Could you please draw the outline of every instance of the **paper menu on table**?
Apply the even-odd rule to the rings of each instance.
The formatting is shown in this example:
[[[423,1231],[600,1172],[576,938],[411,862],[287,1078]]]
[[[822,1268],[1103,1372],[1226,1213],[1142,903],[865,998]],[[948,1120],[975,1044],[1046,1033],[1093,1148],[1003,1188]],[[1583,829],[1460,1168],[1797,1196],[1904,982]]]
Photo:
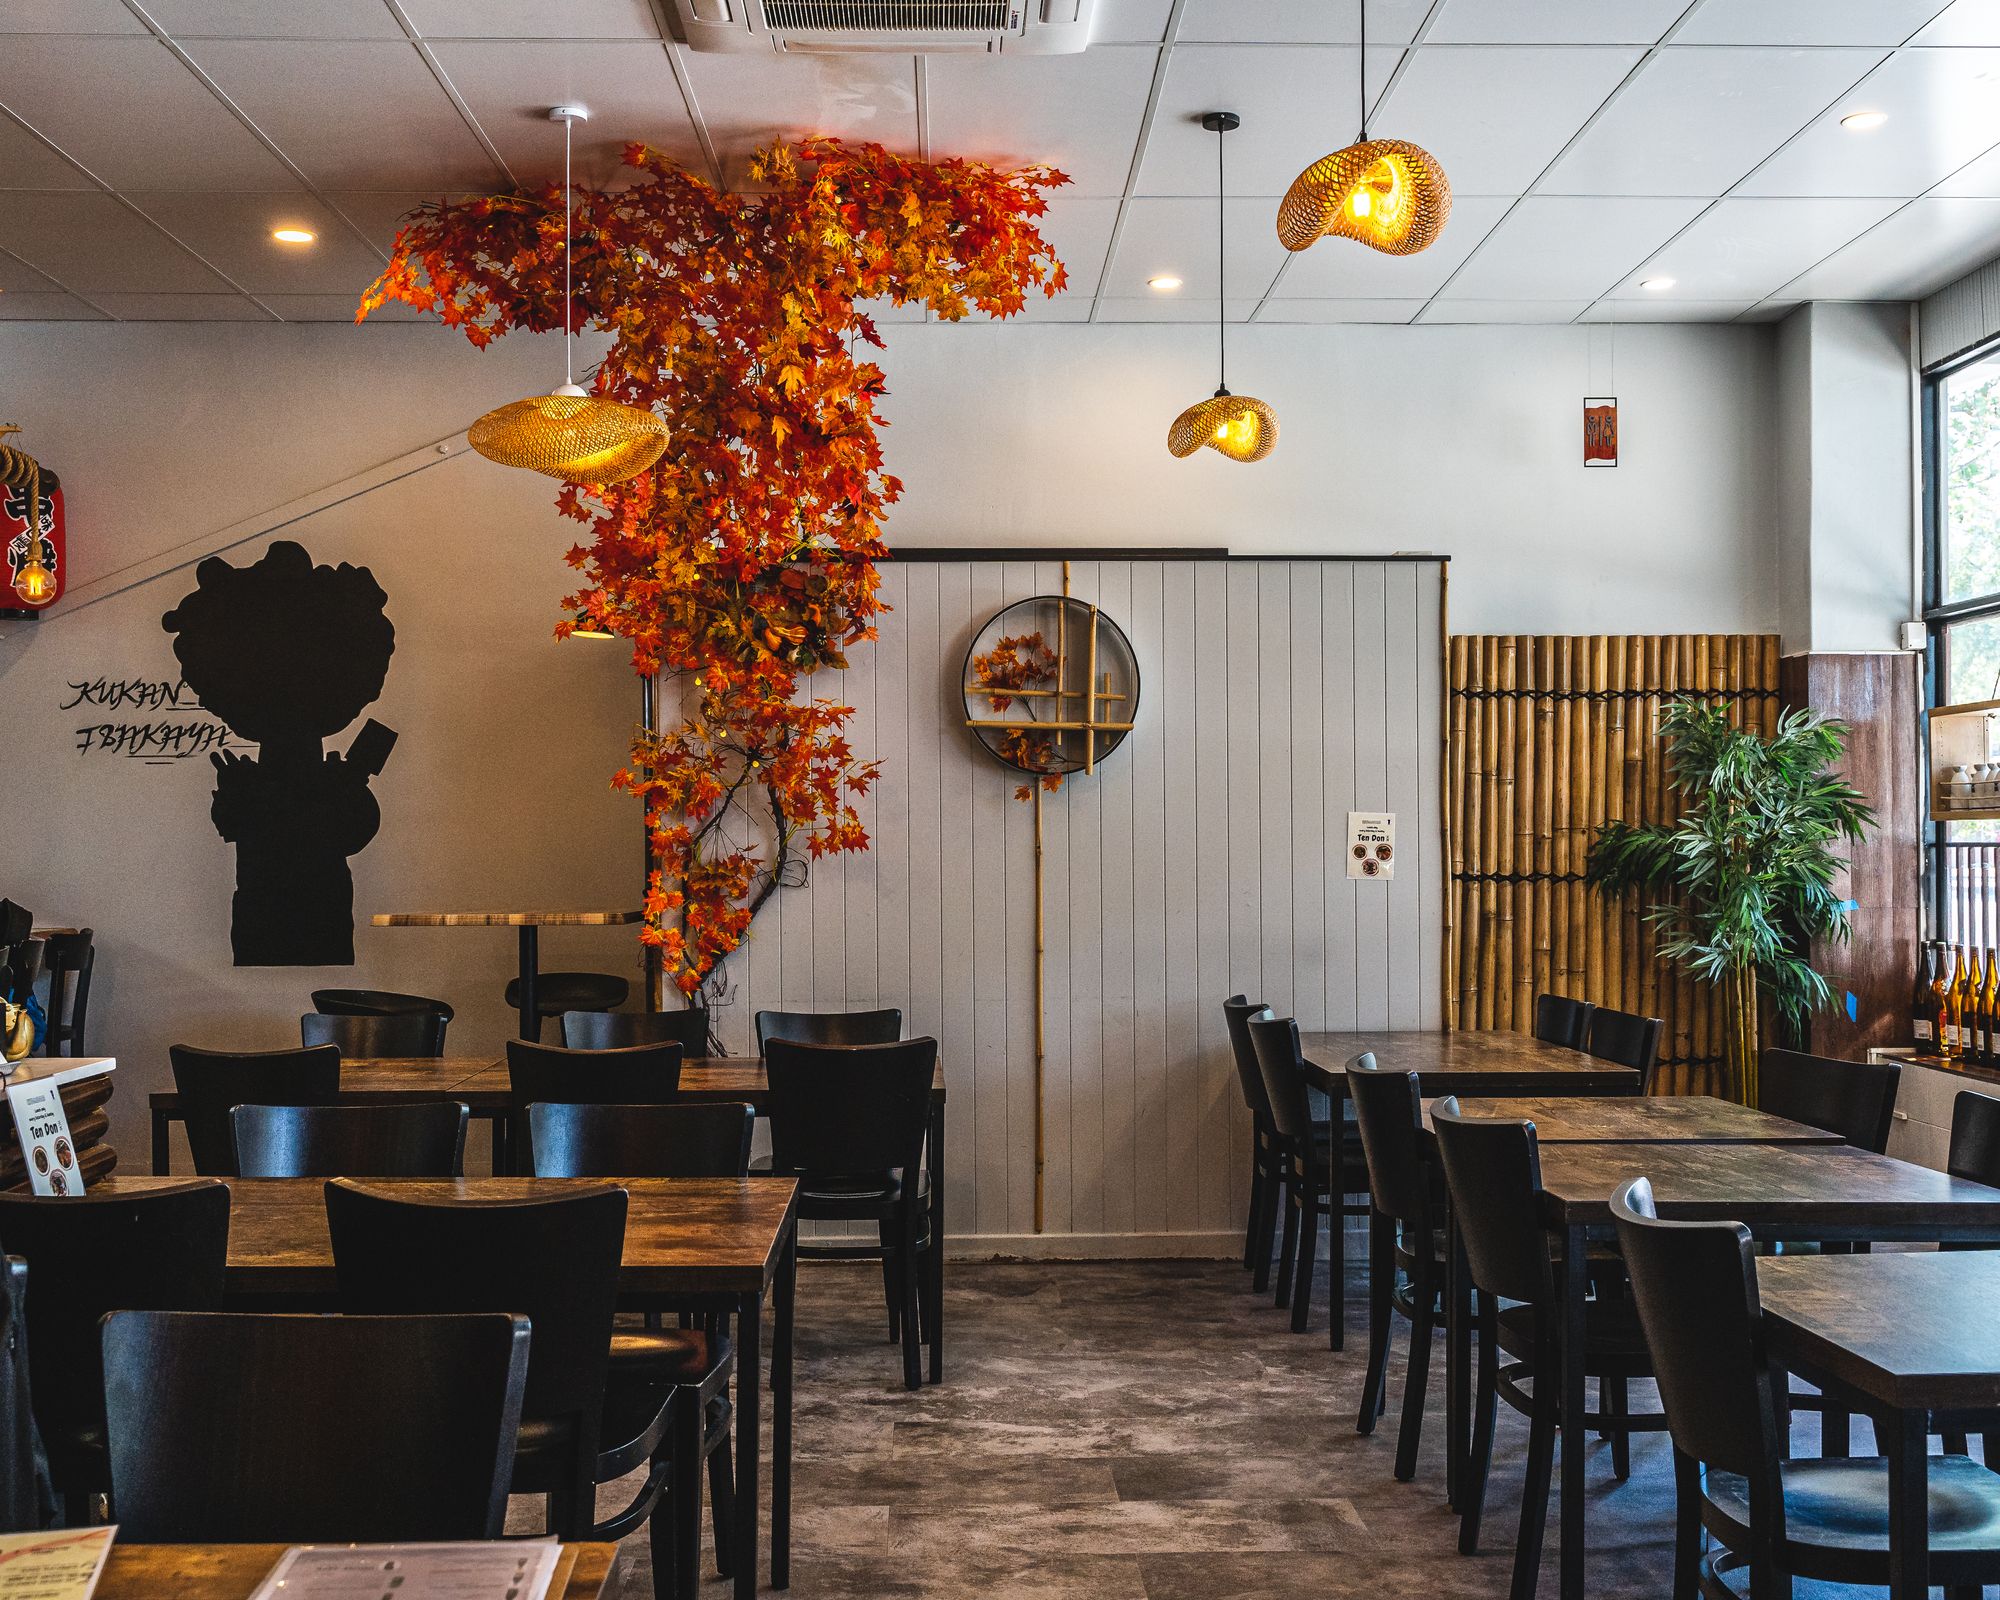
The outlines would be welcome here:
[[[558,1543],[541,1541],[456,1542],[450,1543],[302,1546],[288,1549],[249,1600],[545,1600],[561,1549]]]
[[[87,1600],[94,1593],[116,1531],[115,1526],[0,1535],[0,1600]]]

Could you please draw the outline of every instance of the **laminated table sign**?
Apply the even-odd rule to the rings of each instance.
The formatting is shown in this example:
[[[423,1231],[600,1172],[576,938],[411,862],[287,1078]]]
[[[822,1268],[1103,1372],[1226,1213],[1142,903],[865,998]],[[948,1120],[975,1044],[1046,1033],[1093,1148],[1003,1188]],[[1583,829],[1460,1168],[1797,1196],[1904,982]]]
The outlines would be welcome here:
[[[532,1600],[545,1600],[562,1548],[556,1541],[512,1541],[300,1546],[288,1548],[250,1600],[391,1600]]]
[[[83,1166],[61,1094],[70,1085],[107,1074],[115,1068],[115,1057],[79,1058],[43,1057],[24,1061],[2,1078],[32,1193],[62,1197],[83,1194],[85,1187]]]
[[[116,1533],[115,1525],[82,1529],[55,1529],[39,1532],[0,1534],[0,1600],[88,1600],[95,1590]]]

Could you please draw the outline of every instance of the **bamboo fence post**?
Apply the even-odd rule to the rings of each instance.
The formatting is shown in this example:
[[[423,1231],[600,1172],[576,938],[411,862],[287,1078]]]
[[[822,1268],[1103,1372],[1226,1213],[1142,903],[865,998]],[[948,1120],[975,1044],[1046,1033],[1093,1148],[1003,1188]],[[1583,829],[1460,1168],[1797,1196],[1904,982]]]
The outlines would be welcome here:
[[[1557,991],[1572,998],[1580,994],[1573,947],[1573,875],[1581,869],[1577,854],[1574,815],[1575,791],[1572,752],[1574,638],[1562,635],[1556,642],[1554,674],[1550,682],[1556,691],[1553,750],[1555,768],[1552,801],[1553,825],[1557,833],[1552,852],[1553,869],[1563,879],[1552,887],[1556,920],[1551,939]]]
[[[1034,946],[1036,1006],[1034,1040],[1034,1232],[1042,1235],[1045,1225],[1045,1119],[1044,1100],[1046,1039],[1045,986],[1046,951],[1045,941],[1043,792],[1039,783],[1033,785],[1034,864]]]
[[[1498,919],[1496,965],[1498,981],[1494,991],[1495,1030],[1513,1030],[1515,997],[1514,954],[1516,929],[1513,884],[1507,880],[1514,871],[1516,785],[1515,780],[1515,747],[1516,703],[1511,691],[1515,688],[1518,667],[1515,637],[1503,635],[1499,640],[1499,735],[1496,753],[1497,855],[1493,869],[1501,878],[1495,885]]]
[[[1466,635],[1449,639],[1449,719],[1450,741],[1447,764],[1448,806],[1450,832],[1446,906],[1445,997],[1447,1030],[1460,1027],[1462,992],[1460,961],[1463,926],[1462,908],[1465,861],[1467,723],[1466,662],[1470,640]]]
[[[1481,698],[1482,744],[1481,784],[1484,800],[1481,822],[1480,901],[1483,927],[1480,954],[1479,1026],[1489,1031],[1496,1026],[1497,898],[1491,875],[1498,861],[1497,832],[1499,826],[1498,787],[1494,774],[1499,738],[1499,701],[1490,695]],[[1499,640],[1489,637],[1482,641],[1482,686],[1489,689],[1498,687]]]
[[[1535,755],[1536,759],[1535,790],[1536,797],[1534,859],[1534,914],[1536,930],[1533,981],[1536,993],[1557,993],[1551,932],[1557,887],[1550,877],[1557,870],[1553,834],[1555,823],[1553,788],[1555,767],[1553,741],[1555,701],[1549,694],[1554,685],[1555,640],[1548,635],[1536,641]]]

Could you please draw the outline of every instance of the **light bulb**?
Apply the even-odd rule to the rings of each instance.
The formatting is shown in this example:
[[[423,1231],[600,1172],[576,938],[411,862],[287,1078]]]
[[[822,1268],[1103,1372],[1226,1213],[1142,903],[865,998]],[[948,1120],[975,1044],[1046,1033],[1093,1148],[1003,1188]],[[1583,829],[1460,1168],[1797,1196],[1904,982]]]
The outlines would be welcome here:
[[[295,227],[282,227],[272,231],[272,238],[278,242],[288,244],[312,244],[316,236],[312,231]]]
[[[44,604],[53,597],[55,590],[55,578],[53,572],[43,564],[39,549],[32,549],[27,561],[15,578],[13,587],[23,601],[32,605]]]
[[[1840,126],[1853,132],[1869,132],[1880,128],[1888,121],[1888,113],[1876,110],[1863,110],[1840,118]]]

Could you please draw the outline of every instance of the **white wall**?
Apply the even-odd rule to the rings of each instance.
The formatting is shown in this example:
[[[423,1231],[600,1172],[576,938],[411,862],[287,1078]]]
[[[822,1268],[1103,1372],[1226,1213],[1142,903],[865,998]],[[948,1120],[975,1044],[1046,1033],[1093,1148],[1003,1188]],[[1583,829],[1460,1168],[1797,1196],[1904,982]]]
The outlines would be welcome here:
[[[894,543],[942,545],[1225,545],[1244,553],[1451,553],[1451,624],[1456,631],[1754,631],[1774,625],[1773,331],[1755,327],[1621,328],[1611,386],[1620,397],[1624,463],[1611,472],[1582,469],[1580,400],[1593,383],[1583,329],[1469,328],[1236,329],[1230,366],[1237,385],[1274,403],[1286,429],[1277,455],[1255,467],[1165,454],[1166,423],[1213,385],[1209,337],[1199,329],[1028,325],[890,328],[887,464],[908,486],[889,523]],[[208,764],[157,765],[77,753],[67,684],[84,678],[174,676],[162,615],[192,584],[191,568],[151,578],[163,551],[199,555],[212,532],[453,433],[490,405],[549,386],[553,345],[513,338],[482,354],[428,327],[0,324],[0,416],[30,424],[25,441],[64,476],[75,581],[104,598],[0,631],[0,805],[17,825],[0,889],[49,920],[93,924],[103,950],[92,1043],[122,1058],[113,1136],[132,1162],[144,1160],[143,1092],[164,1083],[170,1039],[239,1046],[291,1038],[308,988],[335,981],[440,993],[460,1007],[453,1049],[494,1050],[509,1030],[497,996],[514,960],[506,932],[360,929],[353,970],[237,970],[228,964],[231,853],[208,824]],[[458,446],[435,466],[286,529],[319,559],[369,564],[387,591],[398,647],[376,715],[402,736],[382,779],[383,833],[354,863],[357,910],[626,904],[634,897],[636,818],[605,781],[621,760],[637,697],[620,647],[551,641],[573,528],[554,517],[550,483],[483,463]],[[637,971],[629,930],[551,933],[543,964]]]

